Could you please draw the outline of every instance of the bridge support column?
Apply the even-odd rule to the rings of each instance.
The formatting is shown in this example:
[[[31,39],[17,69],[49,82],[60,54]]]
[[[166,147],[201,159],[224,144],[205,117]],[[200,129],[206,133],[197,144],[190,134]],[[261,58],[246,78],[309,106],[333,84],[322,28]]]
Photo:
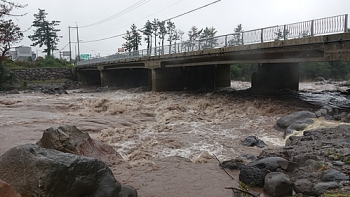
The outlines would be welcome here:
[[[213,89],[217,87],[230,87],[230,71],[229,73],[230,65],[211,65],[207,66],[180,67],[152,69],[152,91],[173,91],[186,90],[209,89]]]
[[[151,84],[150,85],[151,70],[147,69],[135,68],[131,69],[127,68],[129,69],[106,70],[102,70],[100,71],[101,81],[101,85],[102,87],[107,86],[115,87],[128,88],[133,88],[143,86],[150,86]]]
[[[230,72],[230,65],[228,64],[226,65],[216,65],[215,68],[215,88],[222,87],[230,87],[231,83]]]
[[[93,85],[100,86],[101,79],[100,76],[100,72],[97,70],[90,70],[88,71],[81,71],[76,73],[78,81],[85,85]]]
[[[282,89],[299,90],[299,63],[267,63],[258,66],[258,72],[252,75],[252,89],[262,89],[275,90]]]

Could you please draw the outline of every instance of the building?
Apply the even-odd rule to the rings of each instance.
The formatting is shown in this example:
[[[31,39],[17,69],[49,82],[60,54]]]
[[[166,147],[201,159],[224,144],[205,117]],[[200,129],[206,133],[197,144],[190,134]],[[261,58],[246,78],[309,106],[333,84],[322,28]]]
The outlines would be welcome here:
[[[15,51],[11,51],[10,53],[11,55],[11,59],[14,60],[27,61],[31,59],[33,62],[36,58],[36,54],[31,50],[31,47],[27,46],[18,46],[20,47],[15,47]]]

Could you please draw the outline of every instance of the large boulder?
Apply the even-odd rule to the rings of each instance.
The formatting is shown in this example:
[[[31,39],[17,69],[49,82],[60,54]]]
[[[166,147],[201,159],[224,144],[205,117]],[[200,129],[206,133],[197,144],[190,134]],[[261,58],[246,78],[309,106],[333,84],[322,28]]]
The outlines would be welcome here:
[[[115,164],[122,160],[121,155],[114,150],[111,146],[98,141],[91,138],[88,133],[83,132],[78,129],[74,126],[69,125],[65,125],[57,128],[50,128],[45,130],[41,139],[36,143],[40,146],[44,148],[49,148],[57,150],[68,153],[84,156],[93,157],[99,159],[109,165]]]
[[[247,185],[254,187],[263,187],[264,183],[264,179],[267,172],[266,170],[263,170],[253,166],[241,166],[240,170],[239,179],[239,180]]]
[[[0,179],[0,197],[21,197],[21,196],[12,186],[5,182]]]
[[[273,172],[275,172],[278,168],[282,168],[281,167],[279,163],[280,162],[287,162],[287,160],[283,158],[279,157],[266,157],[252,162],[246,165],[256,167],[262,170],[267,170]]]
[[[309,125],[313,123],[313,121],[312,119],[318,117],[315,115],[316,114],[309,111],[299,111],[292,114],[287,115],[279,119],[274,127],[275,129],[283,131],[285,137],[294,132],[295,131],[301,131],[307,127]]]
[[[291,196],[293,193],[292,183],[288,175],[278,172],[270,172],[272,173],[268,173],[265,177],[264,187],[264,191],[272,197],[289,196]]]
[[[0,178],[11,185],[24,197],[40,196],[61,197],[96,196],[113,197],[117,197],[121,191],[121,185],[117,182],[112,173],[105,163],[97,159],[68,153],[64,153],[53,149],[46,149],[33,144],[26,144],[11,149],[0,157]]]
[[[243,142],[242,141],[243,146],[247,146],[252,147],[256,146],[260,148],[265,148],[263,147],[267,146],[265,142],[259,139],[258,137],[254,136],[247,136],[249,137],[245,138]]]

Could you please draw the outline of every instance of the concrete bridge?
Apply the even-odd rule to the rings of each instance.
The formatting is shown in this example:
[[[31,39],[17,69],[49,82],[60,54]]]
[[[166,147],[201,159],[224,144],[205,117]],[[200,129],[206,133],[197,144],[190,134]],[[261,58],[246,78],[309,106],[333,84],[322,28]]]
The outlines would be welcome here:
[[[237,63],[259,63],[258,70],[252,77],[252,87],[259,89],[287,89],[298,90],[299,82],[299,62],[344,61],[350,61],[350,33],[347,33],[347,15],[326,18],[279,26],[265,28],[195,41],[189,41],[177,44],[109,56],[88,61],[79,61],[77,68],[77,76],[79,81],[92,85],[123,87],[127,88],[143,86],[151,86],[153,91],[186,90],[192,90],[204,88],[230,87],[230,64]]]

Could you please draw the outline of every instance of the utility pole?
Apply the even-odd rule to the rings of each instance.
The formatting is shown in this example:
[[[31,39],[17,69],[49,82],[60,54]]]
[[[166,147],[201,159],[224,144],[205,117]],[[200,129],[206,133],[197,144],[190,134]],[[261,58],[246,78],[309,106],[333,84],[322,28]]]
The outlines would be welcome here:
[[[70,56],[69,54],[70,59],[69,63],[70,62],[71,65],[72,63],[72,59],[71,46],[71,41],[70,30],[70,26],[68,27],[69,29],[69,48]]]
[[[70,59],[70,64],[72,63],[72,59],[71,54],[72,54],[71,45],[72,41],[71,43],[71,38],[70,33],[71,29],[76,29],[77,35],[78,52],[78,56],[79,57],[75,57],[76,60],[78,58],[78,62],[80,59],[80,50],[79,35],[78,26],[76,22],[76,27],[70,27],[69,25],[68,29],[69,27],[69,43]],[[77,55],[76,52],[75,55]]]
[[[79,37],[79,32],[78,34],[79,30],[78,32],[78,25],[76,21],[75,24],[76,22],[77,36],[78,50],[78,61],[80,61],[80,50]]]

